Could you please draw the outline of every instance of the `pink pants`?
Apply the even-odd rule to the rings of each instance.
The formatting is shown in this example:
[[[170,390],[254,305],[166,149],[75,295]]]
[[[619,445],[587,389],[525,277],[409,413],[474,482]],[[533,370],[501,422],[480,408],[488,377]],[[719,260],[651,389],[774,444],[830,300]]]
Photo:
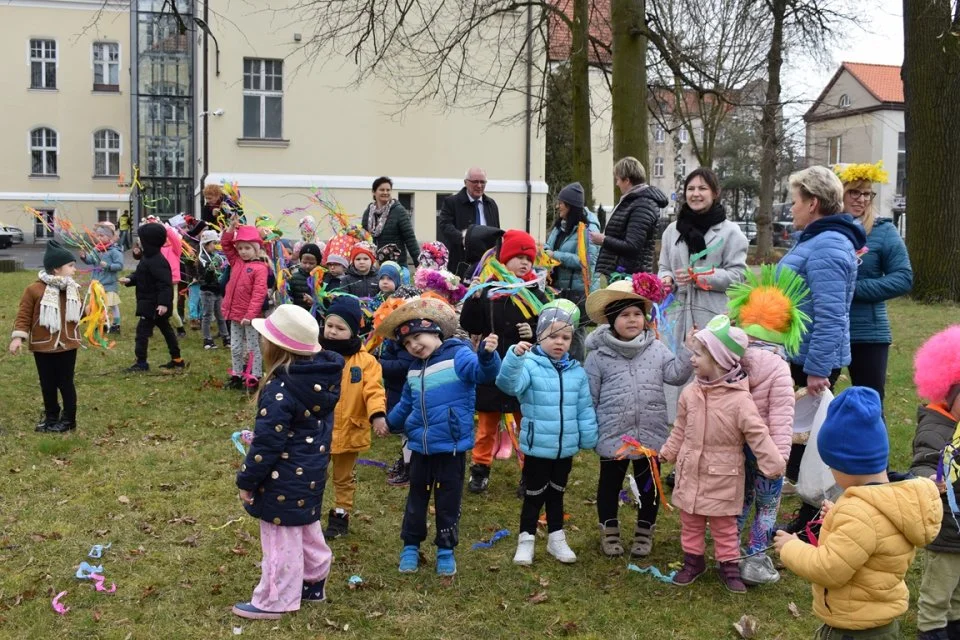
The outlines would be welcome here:
[[[740,555],[739,544],[739,535],[736,516],[704,516],[681,511],[680,515],[681,525],[681,545],[684,552],[695,555],[705,555],[706,544],[705,539],[707,524],[709,520],[714,546],[715,557],[718,562],[724,562],[737,559]]]
[[[262,574],[261,579],[254,591],[251,603],[261,610],[273,612],[299,611],[303,583],[324,580],[328,576],[332,560],[332,553],[325,541],[320,523],[316,522],[305,526],[278,526],[261,520],[261,542],[263,557],[261,568]]]

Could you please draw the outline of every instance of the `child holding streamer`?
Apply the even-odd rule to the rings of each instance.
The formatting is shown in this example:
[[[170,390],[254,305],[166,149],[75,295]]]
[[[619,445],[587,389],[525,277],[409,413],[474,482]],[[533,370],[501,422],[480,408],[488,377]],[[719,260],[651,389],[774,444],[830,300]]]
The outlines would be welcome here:
[[[253,440],[236,480],[246,512],[259,519],[263,554],[262,575],[250,601],[236,604],[232,613],[248,619],[279,619],[283,613],[299,610],[302,601],[321,602],[325,600],[325,583],[332,561],[332,553],[327,545],[319,522],[331,445],[332,412],[339,398],[339,384],[344,362],[340,355],[322,350],[317,340],[319,327],[309,312],[293,305],[279,305],[269,319],[252,319],[252,326],[262,337],[262,351],[267,372],[257,396],[258,408]]]
[[[613,283],[605,289],[592,292],[586,302],[587,313],[599,327],[585,340],[589,352],[585,364],[599,427],[599,440],[596,450],[600,458],[600,473],[596,497],[601,537],[601,551],[607,558],[623,555],[618,514],[619,494],[632,459],[634,478],[640,494],[637,516],[630,553],[634,557],[644,557],[651,554],[660,501],[653,473],[658,464],[657,457],[630,450],[618,457],[624,449],[623,437],[627,435],[654,452],[660,451],[669,434],[664,384],[682,384],[693,373],[689,352],[681,345],[676,356],[658,339],[653,327],[648,323],[654,304],[662,301],[665,293],[659,279],[651,274],[642,273]]]
[[[120,298],[118,292],[118,274],[124,267],[123,253],[115,242],[116,238],[114,230],[110,227],[105,225],[97,225],[94,230],[96,240],[94,251],[89,252],[81,251],[79,255],[86,264],[94,266],[92,278],[99,281],[105,291],[105,305],[113,320],[109,328],[109,333],[120,333]]]
[[[261,237],[256,227],[239,224],[238,218],[234,215],[227,230],[222,234],[221,245],[230,266],[230,275],[223,302],[223,314],[230,326],[230,338],[232,362],[231,377],[224,387],[228,389],[241,389],[256,386],[262,374],[262,363],[259,340],[251,322],[262,315],[263,305],[268,293],[267,286],[269,267],[259,256],[262,245]],[[251,361],[250,371],[245,370]]]

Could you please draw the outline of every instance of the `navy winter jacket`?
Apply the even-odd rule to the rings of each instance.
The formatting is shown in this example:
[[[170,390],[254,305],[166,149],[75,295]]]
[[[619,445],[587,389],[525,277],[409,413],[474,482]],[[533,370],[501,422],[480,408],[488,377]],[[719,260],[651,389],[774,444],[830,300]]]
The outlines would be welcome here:
[[[408,373],[399,404],[389,412],[388,423],[392,432],[406,431],[409,449],[425,455],[462,452],[472,449],[474,442],[474,410],[476,385],[494,382],[500,367],[500,358],[496,352],[490,353],[481,348],[480,353],[474,353],[470,344],[464,340],[452,338],[447,340],[426,360],[415,359]]]
[[[865,244],[869,250],[862,257],[857,273],[856,289],[850,311],[850,343],[871,343],[890,344],[892,339],[885,301],[908,293],[912,290],[913,273],[905,245],[896,228],[889,219],[877,218]]]
[[[237,487],[254,493],[254,503],[244,505],[249,514],[262,520],[284,526],[304,526],[319,520],[332,438],[332,413],[339,398],[344,359],[333,351],[321,351],[311,360],[295,361],[286,372],[282,369],[268,382],[259,399],[253,442],[236,480]]]
[[[801,305],[801,309],[809,315],[811,320],[797,356],[792,359],[794,363],[802,365],[805,373],[812,376],[828,377],[832,371],[850,364],[850,311],[857,275],[857,252],[865,245],[866,239],[862,227],[848,214],[839,214],[820,218],[811,223],[802,231],[796,244],[780,261],[779,266],[791,268],[806,281],[811,293]]]
[[[380,352],[379,359],[383,373],[383,379],[386,395],[386,404],[388,412],[400,402],[403,389],[410,367],[416,360],[398,341],[388,339],[383,342]]]

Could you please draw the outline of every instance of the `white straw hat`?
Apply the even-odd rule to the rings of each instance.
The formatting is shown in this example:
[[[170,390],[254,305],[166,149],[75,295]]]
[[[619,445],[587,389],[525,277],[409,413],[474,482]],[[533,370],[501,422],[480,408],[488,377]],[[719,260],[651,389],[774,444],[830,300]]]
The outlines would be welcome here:
[[[318,341],[319,333],[319,325],[310,312],[298,306],[291,304],[282,304],[266,319],[258,318],[252,320],[252,326],[270,342],[286,350],[299,355],[311,355],[321,351],[321,346]]]

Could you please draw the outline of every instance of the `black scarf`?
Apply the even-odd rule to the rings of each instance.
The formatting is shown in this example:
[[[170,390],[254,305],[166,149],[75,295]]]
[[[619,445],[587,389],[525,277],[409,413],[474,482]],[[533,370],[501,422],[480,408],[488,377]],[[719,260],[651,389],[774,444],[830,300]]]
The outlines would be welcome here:
[[[345,340],[333,340],[321,337],[319,341],[321,345],[324,349],[332,351],[339,354],[345,358],[359,352],[362,348],[362,344],[358,336],[354,336]]]
[[[686,242],[690,256],[706,250],[704,235],[710,228],[726,219],[725,211],[721,203],[715,200],[710,209],[703,213],[695,213],[687,204],[683,204],[677,218],[677,229],[679,237],[676,243]]]

